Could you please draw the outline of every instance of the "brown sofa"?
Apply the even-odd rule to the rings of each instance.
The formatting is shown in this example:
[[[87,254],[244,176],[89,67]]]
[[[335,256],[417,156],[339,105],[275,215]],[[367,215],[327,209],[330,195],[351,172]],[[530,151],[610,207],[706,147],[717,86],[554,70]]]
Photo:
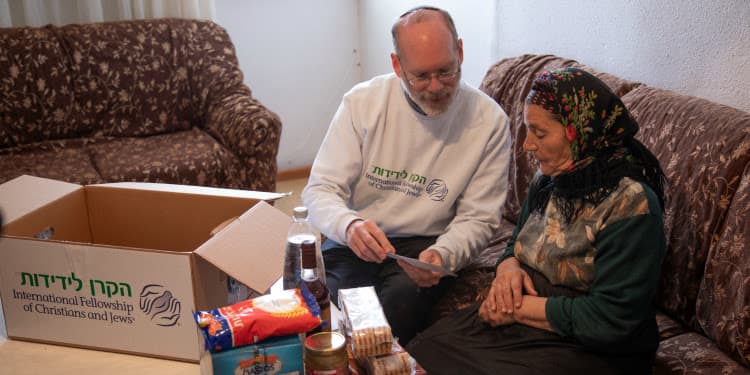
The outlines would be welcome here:
[[[201,185],[267,191],[275,191],[276,159],[281,130],[280,119],[255,99],[243,81],[233,45],[224,29],[209,21],[162,19],[74,25],[0,29],[0,184],[23,173],[83,184],[122,181],[138,181]]]
[[[750,113],[745,112],[705,100],[626,80],[598,71],[572,60],[550,55],[525,55],[501,60],[490,68],[480,87],[508,112],[513,139],[513,148],[508,197],[503,213],[504,222],[489,246],[471,266],[461,272],[458,281],[437,307],[437,317],[464,305],[481,299],[492,279],[495,260],[504,249],[518,215],[531,178],[537,166],[521,147],[525,132],[522,120],[523,101],[533,79],[546,69],[564,66],[577,66],[592,72],[602,79],[619,95],[641,127],[637,136],[659,159],[668,179],[668,199],[664,218],[668,247],[656,302],[661,342],[656,359],[655,374],[750,374],[750,221]]]

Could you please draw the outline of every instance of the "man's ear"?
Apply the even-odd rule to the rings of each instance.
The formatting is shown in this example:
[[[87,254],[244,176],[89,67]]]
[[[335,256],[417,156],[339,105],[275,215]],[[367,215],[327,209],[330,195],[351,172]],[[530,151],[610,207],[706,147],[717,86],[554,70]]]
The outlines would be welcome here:
[[[457,42],[458,44],[458,48],[459,60],[459,64],[462,64],[463,60],[463,43],[462,39],[459,38]]]
[[[400,78],[402,77],[402,72],[401,68],[400,63],[396,54],[397,53],[392,53],[390,54],[392,65],[392,67],[395,74]]]

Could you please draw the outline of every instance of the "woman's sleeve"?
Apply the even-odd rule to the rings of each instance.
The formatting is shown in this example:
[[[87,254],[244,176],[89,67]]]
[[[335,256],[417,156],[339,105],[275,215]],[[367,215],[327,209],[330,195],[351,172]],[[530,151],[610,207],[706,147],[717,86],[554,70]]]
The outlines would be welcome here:
[[[546,303],[546,318],[555,331],[565,337],[570,337],[593,349],[624,350],[619,346],[635,344],[647,345],[648,331],[648,321],[653,315],[653,300],[658,284],[661,264],[666,248],[661,212],[656,196],[647,188],[647,194],[641,196],[648,201],[649,213],[635,215],[608,224],[596,237],[595,246],[597,250],[594,280],[589,293],[580,297],[550,297]],[[640,202],[631,202],[633,208]]]

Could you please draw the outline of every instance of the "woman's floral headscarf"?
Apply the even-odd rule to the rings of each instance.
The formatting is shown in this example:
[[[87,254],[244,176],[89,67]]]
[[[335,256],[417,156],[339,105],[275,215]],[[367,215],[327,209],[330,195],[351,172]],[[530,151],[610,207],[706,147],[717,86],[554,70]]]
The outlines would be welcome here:
[[[545,72],[534,81],[527,99],[528,103],[542,106],[546,110],[557,116],[557,120],[562,123],[569,138],[574,140],[570,146],[574,164],[573,169],[585,167],[607,150],[614,151],[620,148],[635,135],[639,128],[636,122],[632,120],[620,99],[610,91],[604,83],[589,73],[580,69],[570,67]],[[626,151],[621,149],[617,156],[622,157]]]
[[[567,67],[555,70],[546,71],[533,81],[532,87],[526,99],[527,104],[540,106],[554,115],[564,127],[568,139],[573,139],[570,146],[573,163],[569,170],[553,178],[545,178],[541,189],[543,200],[531,205],[533,209],[542,209],[549,199],[550,192],[554,194],[558,208],[569,220],[582,206],[579,201],[597,204],[609,195],[623,177],[629,177],[647,184],[656,192],[663,204],[663,193],[664,175],[655,156],[642,144],[634,138],[639,128],[637,123],[629,114],[621,100],[600,80],[591,74],[578,68]]]

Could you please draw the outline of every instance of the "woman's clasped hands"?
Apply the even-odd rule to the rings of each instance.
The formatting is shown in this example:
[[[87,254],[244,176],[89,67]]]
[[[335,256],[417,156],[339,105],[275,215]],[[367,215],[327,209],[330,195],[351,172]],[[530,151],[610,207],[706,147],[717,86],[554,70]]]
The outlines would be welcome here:
[[[512,257],[506,259],[498,265],[495,276],[487,296],[481,305],[478,312],[480,318],[492,326],[498,326],[512,324],[516,322],[514,315],[515,312],[522,307],[524,290],[526,294],[536,296],[537,292],[529,275],[521,267],[517,259]]]

